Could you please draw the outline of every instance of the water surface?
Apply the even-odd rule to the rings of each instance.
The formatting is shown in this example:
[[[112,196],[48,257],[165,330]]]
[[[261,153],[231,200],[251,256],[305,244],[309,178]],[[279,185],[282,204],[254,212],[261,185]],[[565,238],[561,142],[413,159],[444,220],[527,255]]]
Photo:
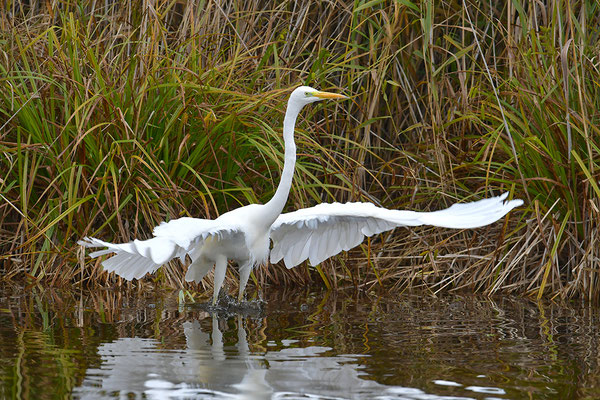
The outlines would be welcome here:
[[[16,291],[4,289],[0,294],[0,398],[66,398],[89,399],[120,398],[175,399],[449,399],[600,398],[599,367],[600,314],[596,308],[579,305],[568,306],[503,297],[445,296],[436,298],[426,294],[378,295],[353,292],[268,291],[263,311],[213,312],[198,304],[179,304],[177,293],[69,292],[33,289]]]

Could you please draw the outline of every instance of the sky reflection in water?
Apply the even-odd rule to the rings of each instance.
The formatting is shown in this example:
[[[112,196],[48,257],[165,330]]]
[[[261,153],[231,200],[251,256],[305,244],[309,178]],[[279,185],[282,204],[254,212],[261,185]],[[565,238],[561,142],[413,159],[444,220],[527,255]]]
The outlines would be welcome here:
[[[342,398],[347,399],[490,399],[594,397],[598,396],[598,362],[599,314],[595,308],[563,307],[508,298],[490,299],[468,296],[447,296],[440,298],[418,295],[380,297],[354,293],[292,292],[271,290],[262,314],[211,313],[196,305],[178,305],[176,293],[142,297],[113,292],[73,293],[46,291],[7,294],[6,289],[0,303],[0,398],[42,398],[71,397],[84,399],[123,398],[179,399],[185,398],[272,399]]]

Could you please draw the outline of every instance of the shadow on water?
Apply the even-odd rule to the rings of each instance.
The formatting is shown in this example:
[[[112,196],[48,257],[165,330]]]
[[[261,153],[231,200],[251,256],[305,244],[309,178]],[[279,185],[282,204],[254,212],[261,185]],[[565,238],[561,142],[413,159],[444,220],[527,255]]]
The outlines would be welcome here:
[[[82,293],[32,290],[19,294],[4,289],[0,294],[0,398],[175,398],[290,399],[319,398],[437,399],[600,398],[599,363],[600,313],[594,308],[535,303],[513,298],[492,299],[468,296],[447,296],[439,298],[413,294],[385,298],[350,292],[271,291],[261,312],[213,312],[198,304],[177,304],[177,293],[139,294],[106,291]]]

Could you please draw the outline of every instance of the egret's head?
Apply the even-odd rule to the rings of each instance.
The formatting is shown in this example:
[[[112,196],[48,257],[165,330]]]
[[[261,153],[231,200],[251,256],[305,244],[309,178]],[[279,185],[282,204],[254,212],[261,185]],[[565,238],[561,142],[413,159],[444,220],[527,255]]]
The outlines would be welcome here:
[[[311,87],[305,86],[300,86],[293,91],[290,96],[290,102],[294,102],[300,104],[301,106],[318,101],[326,99],[345,99],[346,96],[339,94],[335,93],[325,92],[319,91]]]

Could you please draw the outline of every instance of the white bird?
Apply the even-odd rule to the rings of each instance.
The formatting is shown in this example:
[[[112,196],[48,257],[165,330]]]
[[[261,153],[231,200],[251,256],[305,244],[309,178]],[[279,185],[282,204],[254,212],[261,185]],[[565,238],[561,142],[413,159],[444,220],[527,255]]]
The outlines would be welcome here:
[[[495,222],[514,208],[524,203],[520,200],[505,201],[507,193],[501,196],[464,204],[455,204],[444,210],[433,212],[422,212],[391,210],[377,207],[370,203],[323,204],[289,213],[281,214],[288,197],[294,172],[296,157],[296,148],[294,140],[294,128],[298,114],[305,105],[324,99],[344,99],[343,95],[319,91],[310,87],[302,86],[294,90],[289,98],[283,125],[285,152],[284,166],[280,182],[273,197],[265,204],[251,204],[228,212],[213,220],[185,217],[165,222],[154,228],[154,238],[121,244],[115,244],[87,237],[77,243],[86,247],[107,247],[89,254],[92,258],[111,253],[117,253],[102,262],[104,269],[128,280],[138,279],[157,270],[160,266],[177,257],[184,262],[188,254],[192,260],[184,280],[199,282],[215,265],[213,301],[215,305],[225,276],[228,260],[238,263],[240,280],[238,300],[242,300],[245,287],[253,267],[266,262],[270,253],[273,264],[283,258],[287,268],[292,268],[308,258],[311,265],[316,265],[343,250],[348,250],[360,244],[365,236],[369,236],[399,227],[425,225],[462,229],[480,227]],[[271,240],[274,246],[270,252]]]

